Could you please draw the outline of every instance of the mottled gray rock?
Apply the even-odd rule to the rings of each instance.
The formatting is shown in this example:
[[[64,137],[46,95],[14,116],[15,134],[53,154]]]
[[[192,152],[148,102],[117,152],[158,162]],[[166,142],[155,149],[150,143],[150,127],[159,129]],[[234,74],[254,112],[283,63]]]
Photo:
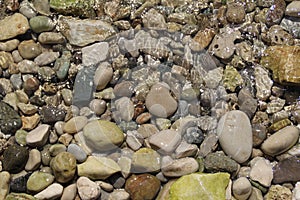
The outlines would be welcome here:
[[[273,177],[273,170],[270,161],[262,157],[255,157],[255,158],[251,160],[250,165],[251,167],[250,172],[250,176],[251,180],[259,182],[262,185],[266,187],[269,187],[271,184]]]
[[[252,191],[252,187],[250,181],[245,177],[241,177],[239,178],[233,182],[232,187],[232,192],[235,198],[239,199],[240,200],[247,200],[249,196],[250,196]]]
[[[63,186],[57,183],[53,183],[43,190],[35,195],[34,196],[35,198],[40,199],[56,199],[60,197],[62,195],[63,191]]]
[[[235,161],[221,152],[214,152],[216,153],[211,153],[206,156],[204,160],[204,167],[210,172],[217,172],[222,171],[232,173],[236,173],[239,168],[239,164]]]
[[[82,51],[82,64],[86,66],[97,64],[106,59],[108,54],[109,46],[110,45],[106,42],[98,42],[100,43],[96,43],[89,46],[85,46],[81,51]]]
[[[41,124],[43,125],[40,125],[36,128],[28,133],[26,136],[26,142],[29,146],[36,147],[41,147],[47,142],[49,134],[50,134],[50,126],[45,124]]]
[[[34,61],[37,65],[42,66],[43,66],[47,65],[55,61],[59,56],[60,55],[59,52],[54,52],[46,51],[48,52],[44,52],[35,58]]]
[[[0,121],[1,131],[6,134],[14,134],[22,125],[21,119],[17,112],[10,106],[6,103],[2,101],[0,103]]]

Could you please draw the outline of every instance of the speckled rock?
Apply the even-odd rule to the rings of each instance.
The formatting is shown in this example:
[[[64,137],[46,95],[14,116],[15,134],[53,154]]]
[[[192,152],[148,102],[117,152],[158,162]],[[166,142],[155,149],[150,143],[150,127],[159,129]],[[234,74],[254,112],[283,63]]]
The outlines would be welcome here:
[[[0,21],[0,27],[8,27],[6,28],[1,29],[0,34],[0,41],[9,39],[14,37],[25,33],[29,28],[29,24],[27,18],[21,14],[17,13],[14,14],[1,20]]]
[[[275,183],[294,182],[299,181],[300,179],[299,173],[298,172],[300,168],[299,166],[300,158],[297,156],[293,156],[288,158],[287,158],[278,162],[278,163],[274,168],[274,177],[273,182]]]
[[[50,126],[45,124],[41,124],[43,125],[40,125],[36,128],[28,133],[26,137],[26,143],[30,146],[35,147],[39,147],[43,146],[47,142],[50,131]]]
[[[53,183],[42,191],[38,193],[35,195],[34,196],[35,198],[40,199],[55,199],[59,198],[62,194],[63,190],[63,186],[57,183]]]
[[[101,188],[94,182],[89,179],[90,178],[85,177],[81,177],[77,180],[76,184],[77,184],[78,193],[81,199],[83,200],[87,200],[98,199],[98,198],[101,194]]]
[[[198,32],[197,33],[193,39],[194,40],[197,42],[200,47],[200,48],[204,49],[204,48],[208,47],[208,46],[212,40],[215,35],[215,33],[213,29],[204,29],[206,30],[201,30]]]
[[[21,119],[18,113],[10,106],[6,103],[2,101],[0,103],[0,121],[1,131],[6,134],[14,134],[22,125]]]
[[[274,200],[279,199],[284,200],[288,200],[292,199],[292,193],[289,188],[279,185],[272,185],[269,190],[267,194],[264,196],[264,200]]]
[[[220,172],[218,171],[225,172],[234,173],[235,171],[236,173],[239,168],[239,166],[237,162],[233,160],[229,157],[224,154],[225,153],[219,152],[214,152],[216,153],[211,153],[206,156],[204,160],[204,165],[205,169],[209,172]]]
[[[261,100],[266,100],[271,94],[271,89],[273,85],[273,82],[268,73],[268,71],[260,66],[256,66],[255,69],[254,73],[255,77],[256,90],[256,97]]]
[[[10,146],[4,151],[3,155],[2,166],[3,164],[3,169],[11,173],[17,173],[23,170],[25,166],[29,156],[29,153],[26,147],[24,147],[17,145],[12,145],[14,146]]]
[[[180,178],[171,185],[170,190],[170,199],[186,199],[195,200],[199,198],[206,199],[216,200],[225,199],[225,191],[230,179],[230,175],[226,173],[204,174],[206,173],[200,174],[195,173],[193,174],[187,175]]]
[[[3,200],[4,200],[6,196],[9,192],[10,188],[9,189],[10,175],[8,172],[4,171],[3,171],[1,172],[0,173],[0,181],[1,179],[0,186],[0,199]]]
[[[235,198],[239,199],[240,200],[247,200],[250,195],[251,195],[252,189],[250,181],[245,177],[241,177],[239,178],[233,182],[232,187],[232,192]]]
[[[182,158],[174,160],[169,163],[163,164],[161,170],[164,176],[169,177],[179,177],[196,172],[199,168],[199,164],[198,163],[195,159],[190,157],[185,157],[187,158]]]
[[[243,79],[242,77],[237,70],[233,67],[229,65],[227,65],[224,71],[223,78],[222,82],[223,82],[224,87],[232,92],[234,92],[237,87],[242,85],[243,83]]]
[[[27,174],[14,178],[11,179],[10,184],[10,192],[16,192],[20,193],[28,191],[27,190],[27,183],[28,179],[32,173],[27,173]]]
[[[57,181],[61,183],[65,183],[73,179],[76,169],[76,159],[71,153],[65,152],[61,152],[51,160],[50,165],[56,180]]]
[[[21,56],[25,59],[31,59],[36,57],[42,53],[42,49],[40,45],[33,40],[25,40],[20,43],[18,47],[18,50]]]
[[[42,32],[38,37],[38,41],[42,44],[61,44],[65,42],[65,38],[64,37],[61,33],[49,32]]]
[[[250,165],[251,169],[250,170],[250,176],[251,180],[259,182],[262,185],[266,187],[270,187],[271,183],[273,179],[273,170],[270,161],[262,157],[255,157],[255,158],[251,160]]]
[[[51,106],[43,106],[40,111],[40,115],[43,122],[44,123],[50,124],[54,123],[58,121],[63,121],[65,117],[66,114],[65,111],[57,107]]]
[[[77,16],[91,17],[95,17],[94,5],[95,1],[94,0],[90,1],[78,0],[69,0],[65,1],[61,0],[50,0],[49,4],[51,8],[58,12],[58,13],[66,15],[70,15],[71,14]]]
[[[87,46],[83,47],[81,51],[82,51],[82,64],[86,66],[87,66],[99,63],[107,58],[109,48],[109,44],[106,42],[100,42]]]
[[[226,18],[229,21],[227,22],[238,24],[243,22],[246,14],[244,6],[240,3],[230,3],[227,5]]]
[[[12,55],[10,53],[3,51],[1,51],[0,54],[0,60],[1,58],[0,66],[2,69],[6,69],[10,67],[9,66],[13,64],[14,61]]]
[[[35,171],[29,178],[27,182],[27,188],[30,192],[34,192],[34,193],[42,191],[44,189],[53,183],[54,179],[54,176],[48,173],[37,171]]]
[[[134,172],[140,173],[151,172],[155,172],[160,170],[161,158],[159,154],[155,151],[153,149],[147,148],[142,148],[133,153],[132,160],[132,165]]]
[[[55,28],[55,24],[52,20],[52,19],[46,16],[37,16],[35,17],[34,17],[29,20],[29,24],[31,28],[32,31],[36,33],[39,33],[53,30],[54,26]]]
[[[44,52],[37,56],[34,60],[35,63],[40,66],[43,66],[53,63],[59,56],[60,55],[59,52],[58,52],[46,51],[48,52]]]
[[[296,20],[288,18],[283,18],[280,24],[281,28],[282,27],[289,32],[289,33],[295,37],[299,38],[300,36],[300,28],[299,30],[300,25],[300,21],[298,20]]]
[[[132,200],[147,199],[153,199],[156,195],[158,192],[160,188],[160,183],[159,179],[154,176],[150,174],[142,174],[138,175],[133,175],[126,180],[125,189],[130,195],[130,196]]]

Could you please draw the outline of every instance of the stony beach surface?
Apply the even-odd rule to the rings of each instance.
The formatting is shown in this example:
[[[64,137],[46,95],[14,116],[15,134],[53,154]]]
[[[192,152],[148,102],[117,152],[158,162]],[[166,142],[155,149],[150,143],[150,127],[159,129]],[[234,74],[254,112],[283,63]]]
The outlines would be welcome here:
[[[300,200],[300,1],[286,0],[125,0],[0,0],[0,200],[24,199],[29,200],[80,200],[151,200]]]

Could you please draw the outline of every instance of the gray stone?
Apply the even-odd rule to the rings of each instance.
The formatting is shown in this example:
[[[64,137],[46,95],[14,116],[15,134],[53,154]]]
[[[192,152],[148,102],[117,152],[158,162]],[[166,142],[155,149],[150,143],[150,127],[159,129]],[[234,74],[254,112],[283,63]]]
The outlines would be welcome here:
[[[94,80],[94,84],[95,84],[97,90],[101,90],[105,88],[108,83],[109,83],[113,76],[113,70],[112,68],[108,62],[104,62],[99,64],[95,72]]]
[[[247,200],[249,196],[250,196],[252,191],[252,187],[250,182],[247,178],[243,177],[241,177],[239,178],[233,182],[232,187],[232,192],[235,198],[239,199],[240,200]]]
[[[47,51],[48,52],[44,52],[35,58],[34,61],[37,65],[42,66],[47,65],[55,61],[59,56],[59,52],[55,52]]]
[[[35,195],[34,196],[35,198],[40,199],[55,199],[59,198],[62,194],[63,192],[63,188],[64,190],[63,186],[57,183],[54,183],[50,185],[42,191],[38,193]]]
[[[128,122],[131,121],[134,115],[134,107],[133,102],[129,99],[131,98],[125,97],[121,97],[121,98],[116,100],[115,103],[117,111],[119,111],[121,119]]]
[[[300,15],[300,2],[298,1],[293,1],[287,5],[285,12],[286,15],[294,17],[298,17],[299,19]]]
[[[64,37],[61,33],[51,32],[42,32],[38,37],[38,41],[42,44],[63,44],[65,42],[65,38]]]
[[[204,160],[204,166],[208,172],[217,172],[221,171],[226,172],[233,173],[237,172],[239,168],[239,164],[235,161],[229,157],[225,155],[221,152],[214,152],[216,153],[211,153],[206,156]]]
[[[262,185],[266,187],[270,187],[273,177],[273,171],[272,166],[269,160],[266,159],[261,157],[255,157],[255,158],[251,160],[250,165],[251,167],[250,172],[250,176],[251,180],[259,182]]]
[[[29,157],[27,162],[25,166],[25,170],[28,171],[33,171],[35,170],[40,166],[41,162],[41,153],[36,149],[31,149],[29,153]]]
[[[79,146],[76,144],[70,144],[67,149],[68,152],[74,155],[77,161],[81,163],[82,162],[83,162],[87,159],[87,155],[83,149]]]
[[[81,51],[82,51],[82,63],[85,67],[86,66],[97,64],[103,61],[107,58],[109,48],[109,44],[106,42],[98,42],[100,43],[91,44],[93,45],[83,47]]]
[[[101,194],[101,188],[94,182],[89,179],[90,178],[84,177],[80,177],[77,181],[78,194],[82,200],[87,200],[98,199],[98,198]]]
[[[161,169],[164,176],[171,177],[179,177],[196,172],[199,168],[199,164],[198,163],[194,158],[186,157],[187,158],[182,158],[174,160],[169,163],[165,164],[162,165],[162,169]]]
[[[36,147],[42,147],[47,141],[49,136],[50,130],[50,126],[45,124],[41,124],[43,125],[40,125],[36,128],[28,133],[26,137],[26,142],[29,146]]]

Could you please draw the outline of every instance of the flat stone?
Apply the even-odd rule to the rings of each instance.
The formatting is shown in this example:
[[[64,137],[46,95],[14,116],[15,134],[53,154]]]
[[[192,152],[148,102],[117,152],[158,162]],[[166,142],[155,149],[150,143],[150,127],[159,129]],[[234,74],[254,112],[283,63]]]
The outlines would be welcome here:
[[[287,151],[288,150],[297,143],[299,137],[300,131],[296,126],[288,126],[280,130],[273,134],[265,140],[261,146],[261,148],[263,151],[265,153],[272,156],[275,156]]]
[[[82,20],[70,17],[65,17],[63,16],[58,19],[58,25],[60,28],[61,32],[67,39],[70,43],[70,44],[78,46],[84,46],[91,43],[98,41],[102,41],[106,39],[108,37],[115,33],[115,31],[111,25],[105,22],[100,20],[96,20],[84,19]]]
[[[248,160],[252,152],[252,130],[249,118],[244,112],[238,110],[228,111],[225,115],[223,115],[219,121],[217,130],[217,134],[219,137],[219,141],[222,148],[226,154],[239,163],[242,163]]]
[[[77,187],[76,183],[72,184],[71,184],[64,188],[62,196],[61,195],[61,200],[66,200],[75,199],[77,192]]]
[[[28,171],[34,171],[40,166],[41,162],[41,153],[36,149],[31,149],[29,153],[29,157],[27,162],[25,166],[25,170]]]
[[[164,176],[171,177],[179,177],[196,172],[199,168],[199,164],[198,163],[195,159],[190,157],[185,157],[187,158],[183,158],[177,159],[168,164],[162,166],[162,169],[161,169]]]
[[[85,176],[93,180],[103,180],[109,177],[113,174],[117,172],[120,172],[121,170],[118,164],[113,160],[109,158],[96,156],[89,156],[85,162],[81,164],[77,165],[77,172],[79,176]]]
[[[48,52],[44,52],[37,56],[34,60],[35,63],[40,66],[44,66],[54,62],[59,56],[60,54],[59,52],[55,52],[47,51]]]
[[[63,186],[57,183],[54,183],[50,185],[42,191],[38,193],[35,195],[34,196],[35,198],[40,199],[55,199],[59,198],[62,194],[63,192],[63,188],[64,190]]]
[[[26,142],[29,146],[36,147],[41,147],[46,144],[50,131],[50,126],[45,124],[41,124],[43,125],[40,125],[36,128],[28,133],[26,137]]]
[[[65,38],[64,37],[61,33],[51,32],[42,32],[38,37],[38,41],[42,44],[61,44],[65,42]]]
[[[250,196],[252,191],[252,187],[250,181],[245,177],[241,177],[239,178],[233,182],[232,187],[232,192],[235,198],[240,199],[244,199],[246,200]]]
[[[71,134],[77,133],[77,132],[81,131],[86,124],[87,124],[88,120],[85,116],[77,116],[72,118],[64,124],[63,128],[64,132]]]
[[[238,163],[232,159],[221,152],[215,152],[207,155],[204,160],[204,165],[205,169],[209,172],[220,172],[218,171],[225,172],[234,173],[238,171],[239,167]]]
[[[225,199],[226,188],[228,185],[230,178],[230,174],[226,173],[222,173],[208,174],[203,173],[201,174],[194,173],[192,174],[183,176],[177,180],[171,185],[169,193],[170,195],[170,199],[186,199],[195,200],[200,197],[203,199],[209,199],[216,200]]]
[[[292,1],[292,2],[288,4],[285,11],[285,15],[291,16],[294,17],[298,17],[299,19],[300,15],[300,2],[298,1]]]
[[[97,64],[103,61],[107,58],[109,48],[109,44],[106,42],[100,42],[87,46],[86,46],[81,49],[82,53],[82,63],[85,67],[86,66]]]
[[[1,131],[5,134],[13,134],[22,126],[22,122],[20,117],[18,113],[10,106],[6,103],[2,101],[0,103],[0,121]]]
[[[273,182],[276,184],[279,183],[289,182],[293,182],[300,181],[300,177],[299,173],[300,167],[299,165],[300,159],[298,156],[293,156],[280,161],[278,163],[274,168],[273,174],[274,174]]]
[[[153,149],[147,148],[142,148],[133,153],[132,160],[132,167],[133,172],[140,173],[151,172],[155,172],[160,170],[161,160],[160,162],[161,158],[160,155],[155,151]]]
[[[35,171],[29,178],[27,182],[27,187],[28,191],[33,192],[39,192],[43,190],[53,183],[54,179],[54,176],[48,173],[37,171]]]
[[[5,200],[12,200],[19,199],[34,200],[39,200],[31,195],[24,193],[11,193],[9,194],[8,194]]]
[[[101,194],[101,188],[94,182],[89,179],[90,178],[85,177],[81,177],[77,180],[76,184],[77,184],[78,193],[81,199],[84,200],[98,199],[98,198]]]
[[[10,188],[9,185],[10,187],[10,174],[8,172],[4,171],[2,172],[0,172],[0,181],[1,179],[0,186],[0,199],[3,200],[4,200],[6,196],[9,192]]]
[[[259,182],[262,185],[266,187],[270,187],[271,183],[273,179],[273,170],[270,161],[262,157],[255,157],[255,158],[251,160],[250,165],[251,169],[250,170],[250,176],[251,180]]]
[[[9,146],[3,153],[3,161],[2,159],[3,170],[7,171],[11,173],[17,173],[23,170],[25,166],[29,156],[29,154],[28,150],[24,147],[17,145],[11,145],[13,146]]]
[[[23,113],[26,115],[31,115],[35,114],[38,110],[37,107],[31,104],[19,103],[17,105],[18,107],[22,112]]]
[[[113,74],[113,70],[111,66],[108,62],[104,62],[99,64],[95,72],[94,80],[94,84],[95,84],[97,90],[101,90],[105,88],[108,83],[109,83],[112,78]]]
[[[17,13],[14,14],[14,15],[7,17],[1,20],[0,21],[0,27],[7,27],[0,30],[0,41],[2,40],[6,40],[14,37],[25,33],[29,28],[29,24],[27,18],[21,14]]]

